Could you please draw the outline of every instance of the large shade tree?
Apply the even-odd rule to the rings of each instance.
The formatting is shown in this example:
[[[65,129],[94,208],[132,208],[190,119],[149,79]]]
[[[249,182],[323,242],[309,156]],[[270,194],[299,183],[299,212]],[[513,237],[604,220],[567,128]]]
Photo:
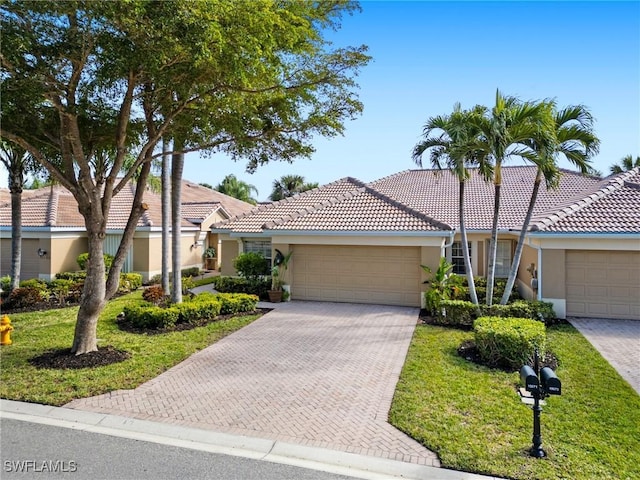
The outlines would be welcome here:
[[[480,172],[488,179],[491,175],[490,165],[481,161],[477,154],[483,153],[472,150],[480,132],[477,126],[479,122],[476,117],[484,115],[486,108],[478,106],[471,110],[462,110],[460,104],[456,104],[452,113],[448,115],[442,115],[429,118],[423,128],[423,139],[414,147],[412,155],[415,162],[422,168],[423,164],[422,158],[426,152],[430,152],[431,165],[439,170],[445,168],[450,170],[457,178],[459,182],[459,198],[458,207],[459,223],[465,268],[471,301],[477,306],[479,303],[475,286],[465,223],[464,204],[465,183],[469,178],[469,167],[474,166],[478,167]]]
[[[192,151],[224,152],[236,159],[246,159],[249,171],[271,160],[290,160],[313,153],[312,135],[334,136],[342,133],[344,121],[355,117],[363,109],[355,94],[355,73],[369,61],[365,47],[334,48],[325,37],[327,30],[339,27],[340,17],[358,10],[357,4],[346,0],[315,2],[239,1],[192,1],[153,2],[134,0],[127,2],[8,1],[0,5],[3,48],[0,56],[3,104],[0,137],[25,149],[72,193],[85,220],[89,254],[87,277],[78,314],[71,352],[81,354],[97,350],[97,320],[107,300],[116,292],[120,273],[138,221],[146,208],[143,197],[152,159],[163,154],[157,148],[163,136],[173,140],[173,156]],[[126,228],[106,281],[102,248],[112,199],[135,177],[137,186]],[[131,154],[136,159],[123,175],[125,155]],[[61,161],[53,163],[47,153],[54,150]],[[109,156],[96,155],[108,150]]]

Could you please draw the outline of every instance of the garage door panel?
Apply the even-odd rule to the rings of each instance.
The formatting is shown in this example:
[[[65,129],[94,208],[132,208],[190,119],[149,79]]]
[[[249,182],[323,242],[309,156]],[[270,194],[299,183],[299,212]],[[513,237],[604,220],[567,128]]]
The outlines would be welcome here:
[[[608,318],[627,318],[640,320],[640,252],[584,251],[566,251],[566,284],[567,316],[584,316]]]
[[[419,306],[421,289],[420,274],[420,247],[343,246],[293,245],[294,252],[292,270],[293,275],[292,298],[296,299]],[[333,265],[332,271],[327,270],[327,265]]]

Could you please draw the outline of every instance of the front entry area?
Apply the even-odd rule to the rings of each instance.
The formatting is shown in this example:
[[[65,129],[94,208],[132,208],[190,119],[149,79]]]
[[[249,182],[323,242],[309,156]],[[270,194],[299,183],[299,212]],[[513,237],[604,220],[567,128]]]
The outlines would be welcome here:
[[[294,257],[292,268],[292,299],[322,301],[396,305],[419,307],[421,289],[420,247],[321,245],[293,245]]]

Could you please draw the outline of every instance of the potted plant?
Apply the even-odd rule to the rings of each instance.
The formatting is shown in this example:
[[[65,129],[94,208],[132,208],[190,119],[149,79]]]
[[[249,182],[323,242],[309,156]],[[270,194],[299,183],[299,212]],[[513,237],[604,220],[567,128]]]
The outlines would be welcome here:
[[[217,261],[216,257],[217,253],[215,247],[208,247],[203,253],[203,258],[205,262],[205,270],[216,270],[216,261]]]
[[[273,266],[271,273],[271,288],[268,292],[270,302],[274,303],[278,303],[282,301],[282,297],[283,293],[282,288],[282,281],[280,275],[280,268],[277,266]]]

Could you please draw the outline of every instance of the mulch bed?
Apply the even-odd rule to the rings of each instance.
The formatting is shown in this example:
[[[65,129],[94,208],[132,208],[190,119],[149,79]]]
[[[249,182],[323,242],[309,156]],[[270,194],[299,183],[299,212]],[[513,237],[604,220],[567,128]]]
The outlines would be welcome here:
[[[116,349],[111,346],[99,347],[97,351],[79,355],[72,354],[70,349],[61,349],[49,351],[42,354],[29,360],[30,364],[38,368],[55,369],[75,369],[90,368],[109,365],[123,361],[131,357],[128,352]]]

